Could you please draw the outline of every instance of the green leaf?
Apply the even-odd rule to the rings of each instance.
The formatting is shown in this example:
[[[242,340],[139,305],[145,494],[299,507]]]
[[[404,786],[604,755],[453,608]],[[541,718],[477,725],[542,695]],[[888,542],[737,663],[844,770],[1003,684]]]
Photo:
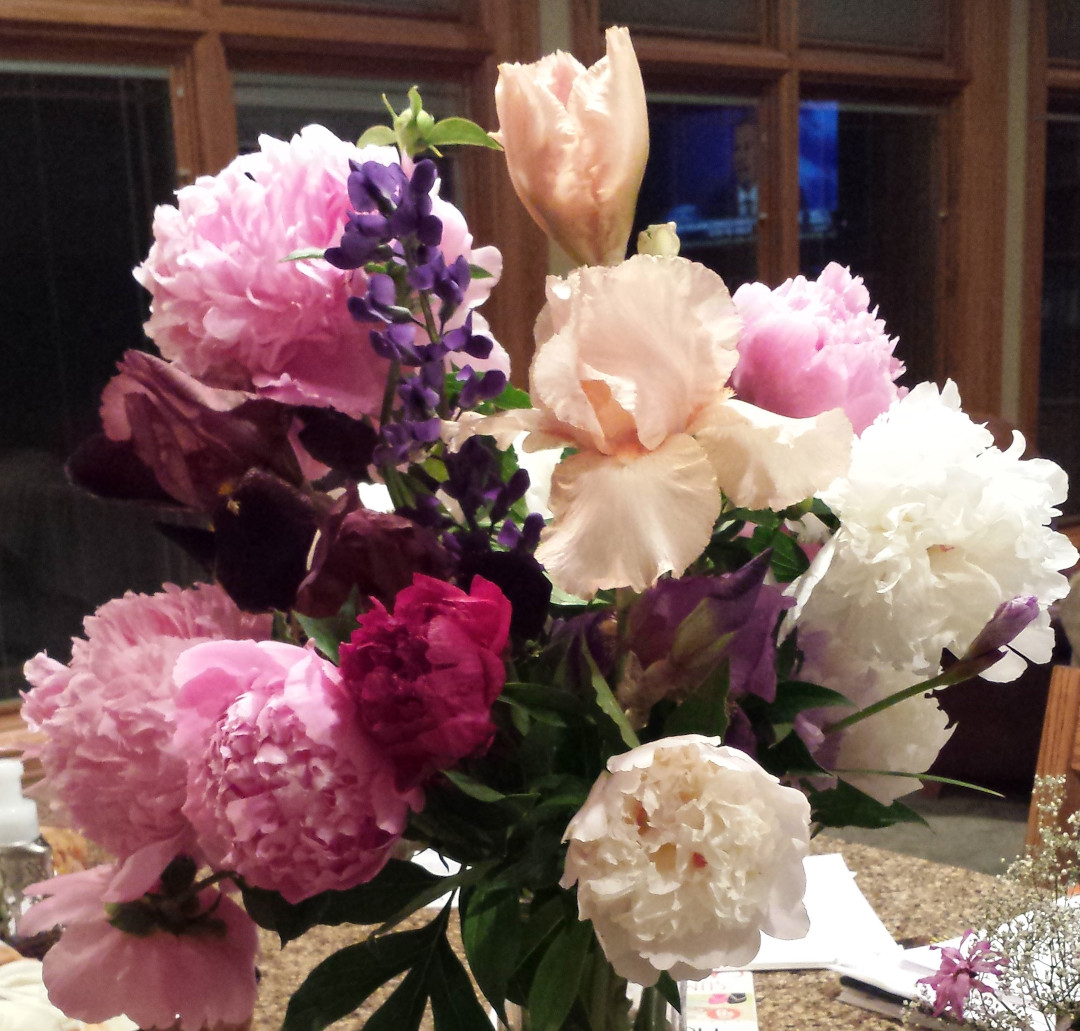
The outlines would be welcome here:
[[[640,741],[598,667],[587,646],[582,649],[590,671],[591,682],[599,709],[609,719],[616,729],[619,736],[629,750],[640,745]]]
[[[423,928],[368,940],[347,947],[330,956],[313,969],[288,1004],[282,1031],[320,1031],[355,1010],[377,989],[415,964],[445,931],[445,920],[438,919]]]
[[[777,580],[781,583],[789,583],[808,569],[810,564],[808,559],[793,536],[781,529],[773,535],[771,542],[772,551],[770,565]]]
[[[462,117],[449,117],[438,122],[425,134],[424,139],[427,144],[436,146],[457,145],[473,145],[501,151],[502,147],[489,133],[476,123]]]
[[[483,993],[503,1022],[507,1023],[504,1008],[507,989],[518,962],[518,956],[522,941],[521,899],[518,888],[493,888],[488,885],[481,885],[463,895],[460,904],[460,913],[462,940],[471,971]]]
[[[473,280],[481,280],[493,278],[493,274],[481,266],[474,264],[469,264],[470,278]]]
[[[767,771],[778,777],[793,776],[815,776],[827,773],[811,755],[806,745],[798,735],[790,732],[791,728],[787,728],[788,732],[773,746],[759,753],[758,761]],[[784,725],[779,725],[776,729],[780,731]]]
[[[676,1011],[681,1012],[681,999],[678,984],[667,971],[661,971],[655,987],[668,1004],[673,1007]]]
[[[504,800],[507,796],[503,793],[480,782],[459,771],[453,770],[444,770],[443,774],[452,784],[465,794],[472,798],[482,802],[496,802]]]
[[[396,136],[392,127],[384,125],[376,125],[367,129],[358,140],[356,146],[360,148],[371,145],[385,146],[396,144]]]
[[[904,822],[927,825],[921,815],[898,801],[887,807],[841,779],[836,788],[825,791],[811,792],[809,796],[813,819],[823,825],[832,827],[853,826],[872,828],[881,828]]]
[[[430,971],[427,965],[414,967],[380,1007],[373,1012],[364,1025],[365,1031],[417,1031],[422,1021],[428,998],[430,977]]]
[[[842,694],[814,683],[801,681],[785,681],[778,683],[776,698],[767,708],[768,717],[773,724],[791,722],[800,713],[809,709],[837,706],[852,707],[854,703]]]
[[[295,904],[288,903],[276,892],[244,885],[242,889],[245,908],[257,924],[278,934],[283,946],[317,925],[335,926],[348,923],[362,925],[380,924],[417,896],[427,897],[435,889],[434,899],[444,892],[444,880],[415,863],[391,859],[373,880],[345,891],[324,892]]]
[[[503,686],[502,697],[514,702],[531,711],[545,709],[567,714],[580,715],[585,711],[582,699],[572,692],[549,684],[510,682]]]
[[[325,248],[301,248],[291,252],[280,260],[280,262],[292,262],[304,260],[323,259],[325,254]]]
[[[433,970],[429,985],[433,1016],[436,1031],[491,1031],[491,1022],[484,1008],[478,1001],[468,974],[445,937],[439,943],[436,954],[437,967]]]
[[[664,722],[664,736],[674,736],[688,734],[700,734],[706,736],[722,736],[728,726],[727,705],[729,689],[729,662],[725,659],[719,666],[708,674],[699,686],[674,709]]]
[[[319,652],[336,664],[339,664],[339,649],[341,643],[348,640],[356,626],[359,592],[355,587],[349,598],[338,612],[331,616],[319,618],[307,616],[299,612],[293,613],[307,637],[314,642]]]
[[[559,1031],[577,996],[588,954],[594,939],[591,922],[579,920],[564,924],[547,948],[534,975],[528,998],[531,1031]]]

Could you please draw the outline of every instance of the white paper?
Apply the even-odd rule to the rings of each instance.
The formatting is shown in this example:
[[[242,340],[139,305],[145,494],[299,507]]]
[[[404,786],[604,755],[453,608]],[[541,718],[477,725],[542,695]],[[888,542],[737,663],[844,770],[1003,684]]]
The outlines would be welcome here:
[[[854,875],[840,854],[808,856],[804,861],[807,880],[805,903],[810,921],[810,930],[804,938],[787,941],[764,936],[757,956],[747,967],[752,970],[834,968],[868,955],[898,956],[902,951],[858,887]]]

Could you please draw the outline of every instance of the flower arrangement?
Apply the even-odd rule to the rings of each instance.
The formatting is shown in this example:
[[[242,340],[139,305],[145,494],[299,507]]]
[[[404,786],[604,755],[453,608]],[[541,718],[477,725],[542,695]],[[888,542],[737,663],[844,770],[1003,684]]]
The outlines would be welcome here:
[[[1080,875],[1080,813],[1065,814],[1065,777],[1037,777],[1034,792],[1039,832],[1038,843],[1010,865],[979,917],[981,931],[967,930],[958,946],[942,946],[939,971],[919,982],[925,986],[921,1003],[935,1015],[987,1031],[1070,1031],[1080,1019],[1080,929],[1076,905]]]
[[[753,958],[761,937],[805,934],[803,861],[812,824],[881,825],[915,816],[895,799],[912,789],[950,733],[930,690],[979,674],[1007,679],[1050,654],[1049,604],[1064,595],[1076,551],[1049,527],[1067,484],[1052,462],[1022,459],[1022,439],[1004,452],[961,411],[956,385],[898,387],[902,366],[861,281],[837,265],[773,289],[750,283],[731,295],[718,274],[679,256],[674,227],[652,227],[625,258],[648,141],[644,89],[627,31],[611,29],[606,57],[588,70],[565,54],[500,70],[497,135],[457,117],[435,122],[414,90],[405,109],[352,146],[313,125],[186,187],[155,216],[153,249],[135,274],[153,296],[147,331],[159,354],[129,352],[102,396],[102,432],[74,455],[68,469],[88,489],[186,508],[202,522],[171,533],[208,565],[213,583],[114,600],[90,617],[67,665],[41,654],[28,663],[25,706],[55,803],[73,824],[115,856],[114,864],[42,884],[26,929],[65,928],[44,967],[53,1000],[70,1015],[95,1022],[123,1013],[145,1028],[207,1029],[242,1024],[255,1002],[256,922],[290,940],[318,923],[379,925],[376,931],[318,966],[292,999],[285,1028],[320,1029],[359,1006],[384,982],[406,975],[379,1010],[381,1024],[416,1028],[429,1001],[437,1027],[491,1026],[461,959],[448,945],[449,905],[418,931],[395,928],[434,899],[454,892],[468,972],[495,1014],[523,1006],[534,1029],[626,1027],[626,980],[643,986],[637,1024],[646,1029],[683,979]],[[527,393],[509,384],[509,361],[478,310],[501,276],[501,255],[475,243],[459,211],[439,196],[438,149],[455,143],[501,148],[521,201],[580,268],[548,280]],[[112,981],[97,976],[88,942],[96,942],[128,973]],[[459,864],[439,877],[409,859],[423,847]]]

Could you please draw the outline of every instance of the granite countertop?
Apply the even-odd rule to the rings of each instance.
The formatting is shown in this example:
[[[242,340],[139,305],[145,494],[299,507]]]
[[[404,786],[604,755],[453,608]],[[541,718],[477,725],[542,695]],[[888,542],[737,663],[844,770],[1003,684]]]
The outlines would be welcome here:
[[[963,932],[980,909],[995,880],[992,876],[893,853],[869,846],[818,840],[813,851],[842,853],[849,867],[857,874],[860,889],[897,940],[940,940]],[[836,1001],[839,974],[828,971],[755,973],[760,1031],[805,1031],[856,1028],[872,1031],[896,1031],[897,1023]],[[288,998],[312,968],[328,954],[362,937],[362,929],[354,928],[319,928],[281,950],[274,936],[263,931],[260,996],[251,1031],[279,1031]],[[358,1031],[383,996],[376,996],[360,1011],[331,1025],[335,1031]],[[421,914],[414,918],[416,924],[427,922],[431,914]],[[456,920],[451,925],[452,940],[457,936]],[[431,1027],[429,1014],[424,1027]]]

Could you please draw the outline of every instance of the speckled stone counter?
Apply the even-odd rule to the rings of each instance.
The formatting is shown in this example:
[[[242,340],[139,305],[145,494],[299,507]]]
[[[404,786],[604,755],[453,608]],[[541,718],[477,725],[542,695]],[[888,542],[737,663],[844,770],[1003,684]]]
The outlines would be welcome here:
[[[867,846],[829,841],[820,843],[815,851],[840,852],[857,876],[860,889],[897,940],[937,940],[958,934],[968,927],[995,879],[990,876],[893,853]],[[784,972],[755,973],[761,1031],[811,1031],[815,1029],[896,1029],[897,1024],[834,1000],[839,989],[838,975],[828,971]],[[251,1031],[279,1031],[289,995],[324,956],[359,938],[356,928],[320,928],[281,950],[272,935],[264,935],[260,999]],[[334,1031],[357,1031],[379,1000],[375,999],[363,1010],[333,1024]],[[415,922],[427,922],[428,914]]]

